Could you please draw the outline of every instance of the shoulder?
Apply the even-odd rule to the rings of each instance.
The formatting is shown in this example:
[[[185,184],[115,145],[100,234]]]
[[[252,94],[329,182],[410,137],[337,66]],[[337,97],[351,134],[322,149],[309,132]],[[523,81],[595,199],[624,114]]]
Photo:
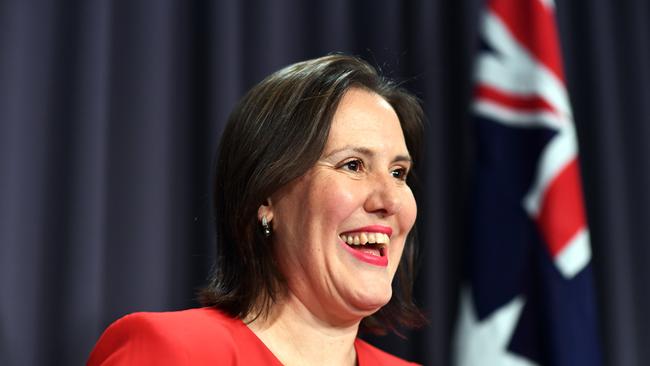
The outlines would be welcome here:
[[[200,364],[212,359],[218,359],[228,365],[228,358],[233,358],[236,345],[233,335],[238,326],[245,326],[240,320],[231,318],[212,307],[172,312],[148,313],[144,312],[130,314],[118,320],[109,326],[99,339],[89,358],[88,365],[135,364]]]
[[[359,338],[355,339],[355,348],[357,352],[358,361],[358,365],[362,366],[374,365],[389,366],[418,365],[417,364],[402,359],[379,349],[373,346]]]

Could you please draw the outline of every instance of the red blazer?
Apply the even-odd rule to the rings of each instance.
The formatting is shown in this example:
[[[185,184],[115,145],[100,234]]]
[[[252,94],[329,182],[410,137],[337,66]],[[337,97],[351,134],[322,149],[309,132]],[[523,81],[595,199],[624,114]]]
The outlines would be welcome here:
[[[93,349],[87,364],[91,366],[100,365],[257,365],[283,365],[264,344],[241,320],[232,318],[213,308],[200,308],[174,312],[148,313],[134,313],[121,318],[108,327]],[[380,350],[360,339],[355,339],[355,346],[359,366],[392,365],[415,365]]]

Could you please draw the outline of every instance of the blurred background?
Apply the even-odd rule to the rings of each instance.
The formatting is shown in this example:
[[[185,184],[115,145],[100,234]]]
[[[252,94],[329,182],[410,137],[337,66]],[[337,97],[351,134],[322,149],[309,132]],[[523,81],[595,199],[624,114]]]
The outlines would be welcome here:
[[[474,178],[476,132],[471,118],[472,68],[479,45],[479,16],[484,4],[478,0],[443,1],[249,0],[198,1],[4,0],[0,2],[0,365],[82,365],[106,325],[129,312],[174,310],[197,306],[195,291],[205,284],[214,255],[211,204],[212,159],[227,116],[243,93],[266,75],[290,63],[338,51],[361,56],[420,97],[427,115],[426,156],[418,167],[421,180],[418,220],[422,259],[415,293],[431,324],[402,337],[371,338],[384,349],[426,365],[452,365],[452,339],[465,263]],[[644,0],[557,1],[556,8],[567,86],[574,112],[588,221],[591,229],[592,262],[604,365],[650,365],[650,98],[650,4]]]

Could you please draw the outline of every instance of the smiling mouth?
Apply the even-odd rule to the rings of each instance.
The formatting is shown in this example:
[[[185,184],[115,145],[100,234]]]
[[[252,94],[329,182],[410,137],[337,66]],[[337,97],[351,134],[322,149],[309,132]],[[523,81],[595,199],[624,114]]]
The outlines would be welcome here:
[[[372,232],[356,232],[354,233],[344,233],[338,236],[340,239],[347,244],[347,246],[366,255],[381,257],[385,257],[387,252],[386,247],[390,242],[390,238],[387,234]]]

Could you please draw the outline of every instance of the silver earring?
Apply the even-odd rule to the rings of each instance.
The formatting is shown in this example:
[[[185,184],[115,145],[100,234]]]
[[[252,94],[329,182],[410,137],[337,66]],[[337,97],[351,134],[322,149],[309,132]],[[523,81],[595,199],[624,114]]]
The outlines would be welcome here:
[[[271,236],[271,229],[269,224],[265,215],[263,215],[262,218],[262,229],[264,236],[268,238],[269,237]]]

